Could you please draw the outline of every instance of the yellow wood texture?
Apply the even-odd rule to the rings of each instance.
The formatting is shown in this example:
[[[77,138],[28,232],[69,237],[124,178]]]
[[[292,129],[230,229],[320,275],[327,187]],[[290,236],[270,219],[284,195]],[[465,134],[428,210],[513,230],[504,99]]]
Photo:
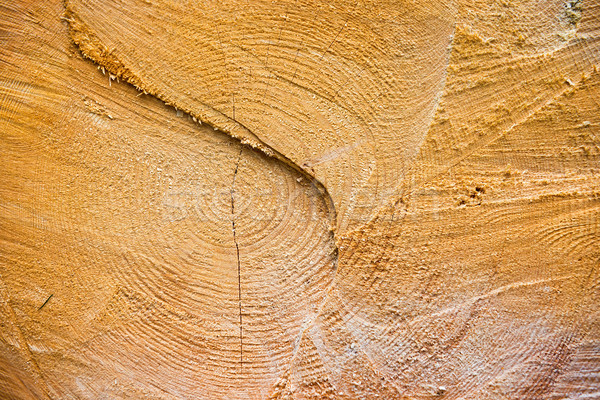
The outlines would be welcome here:
[[[442,2],[391,1],[131,0],[0,0],[0,399],[587,399],[600,397],[600,7],[597,0],[565,1],[457,0]]]

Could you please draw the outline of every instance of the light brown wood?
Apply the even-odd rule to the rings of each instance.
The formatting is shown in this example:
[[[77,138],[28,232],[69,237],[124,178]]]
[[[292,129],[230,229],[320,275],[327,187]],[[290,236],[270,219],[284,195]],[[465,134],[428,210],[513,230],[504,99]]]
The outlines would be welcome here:
[[[1,1],[0,50],[0,397],[12,399],[375,399],[586,399],[600,396],[600,242],[600,4],[596,1],[449,1],[442,4],[409,1],[347,2],[284,1],[68,0],[39,1]]]

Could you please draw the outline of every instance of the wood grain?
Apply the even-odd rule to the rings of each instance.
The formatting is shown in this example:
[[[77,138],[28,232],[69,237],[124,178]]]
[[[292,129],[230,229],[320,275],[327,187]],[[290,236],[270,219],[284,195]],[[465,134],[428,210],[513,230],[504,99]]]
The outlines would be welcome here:
[[[600,397],[600,339],[600,3],[596,1],[449,1],[441,3],[402,1],[297,1],[53,0],[0,2],[0,398],[12,399],[588,399]]]

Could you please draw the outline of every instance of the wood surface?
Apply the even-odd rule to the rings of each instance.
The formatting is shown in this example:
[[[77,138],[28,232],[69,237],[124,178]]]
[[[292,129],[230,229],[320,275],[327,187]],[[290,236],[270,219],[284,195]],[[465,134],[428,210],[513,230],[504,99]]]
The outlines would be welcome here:
[[[0,0],[0,399],[600,399],[600,1],[570,1],[452,0],[441,2],[395,1],[131,0]]]

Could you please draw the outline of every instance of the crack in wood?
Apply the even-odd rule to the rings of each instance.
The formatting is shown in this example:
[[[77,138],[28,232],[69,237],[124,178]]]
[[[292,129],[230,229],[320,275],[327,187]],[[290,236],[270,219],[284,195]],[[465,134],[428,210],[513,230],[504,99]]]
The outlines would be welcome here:
[[[47,305],[50,300],[53,296],[53,294],[51,294],[46,300],[38,309],[39,312],[43,307]]]
[[[232,185],[230,193],[231,197],[231,205],[232,227],[233,238],[236,250],[237,262],[238,286],[238,296],[239,318],[239,327],[240,349],[240,372],[242,372],[243,364],[243,328],[242,305],[241,282],[241,270],[240,253],[236,235],[235,212],[235,199],[234,201],[235,183],[243,150],[241,146],[233,176]]]

